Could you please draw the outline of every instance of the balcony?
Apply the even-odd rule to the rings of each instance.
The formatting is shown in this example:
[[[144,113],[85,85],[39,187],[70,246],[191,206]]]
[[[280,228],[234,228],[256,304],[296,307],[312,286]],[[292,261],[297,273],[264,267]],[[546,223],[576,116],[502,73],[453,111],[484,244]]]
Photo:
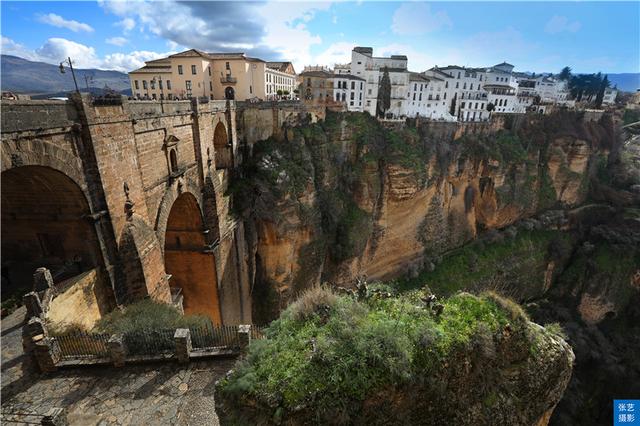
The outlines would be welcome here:
[[[237,83],[237,78],[234,77],[230,75],[228,75],[220,78],[220,82],[223,84],[233,84]]]

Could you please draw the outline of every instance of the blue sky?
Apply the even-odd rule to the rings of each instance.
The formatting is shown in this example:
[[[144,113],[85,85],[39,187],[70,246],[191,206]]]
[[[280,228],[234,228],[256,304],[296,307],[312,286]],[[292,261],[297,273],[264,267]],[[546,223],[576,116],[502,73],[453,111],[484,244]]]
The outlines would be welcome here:
[[[2,52],[55,64],[70,55],[79,66],[128,71],[142,65],[144,61],[192,47],[208,51],[242,51],[266,59],[285,59],[293,61],[299,71],[306,64],[332,65],[337,62],[348,62],[352,47],[358,45],[374,47],[374,55],[407,54],[411,70],[422,71],[434,65],[486,66],[507,60],[522,71],[557,71],[567,64],[577,72],[640,72],[640,2],[366,2],[270,2],[251,3],[152,1],[19,2],[1,1]]]

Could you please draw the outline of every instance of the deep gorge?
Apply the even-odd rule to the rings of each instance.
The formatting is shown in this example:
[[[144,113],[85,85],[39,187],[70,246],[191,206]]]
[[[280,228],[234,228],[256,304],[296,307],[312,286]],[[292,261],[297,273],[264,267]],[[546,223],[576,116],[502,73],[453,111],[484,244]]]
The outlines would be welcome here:
[[[429,285],[437,294],[448,295],[460,290],[476,292],[490,288],[515,299],[541,324],[560,321],[578,358],[571,382],[550,423],[557,424],[580,420],[580,424],[597,424],[608,419],[610,397],[629,390],[620,386],[638,383],[639,367],[632,354],[638,351],[638,268],[640,264],[637,196],[610,179],[620,167],[622,134],[613,115],[593,117],[580,113],[562,112],[549,116],[497,117],[490,123],[467,125],[418,121],[384,127],[368,115],[357,113],[328,113],[325,121],[315,123],[305,120],[285,130],[281,137],[265,139],[245,149],[245,162],[230,183],[235,213],[244,220],[254,277],[252,292],[255,323],[270,322],[298,293],[320,281],[351,288],[357,277],[366,276],[369,281],[385,281],[401,290]],[[601,366],[595,375],[593,365]]]

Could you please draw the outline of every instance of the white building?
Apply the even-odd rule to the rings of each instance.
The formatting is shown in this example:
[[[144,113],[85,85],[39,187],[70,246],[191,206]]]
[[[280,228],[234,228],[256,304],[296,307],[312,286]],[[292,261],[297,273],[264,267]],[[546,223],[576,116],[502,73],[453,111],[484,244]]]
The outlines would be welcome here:
[[[348,111],[353,111],[362,112],[364,103],[365,79],[348,73],[337,73],[334,68],[334,75],[332,79],[333,83],[333,91],[332,96],[335,101],[344,103],[346,106]]]
[[[604,95],[602,103],[608,105],[614,104],[618,93],[617,89],[613,88],[608,88],[606,89],[605,90]]]
[[[364,110],[375,116],[376,114],[378,90],[381,81],[385,71],[388,72],[391,84],[391,96],[390,109],[386,112],[394,117],[399,117],[403,115],[404,102],[407,98],[409,79],[409,72],[407,68],[407,57],[403,55],[393,55],[389,57],[373,57],[373,49],[369,47],[355,47],[352,51],[352,59],[350,65],[350,73],[355,76],[360,77],[365,79]]]

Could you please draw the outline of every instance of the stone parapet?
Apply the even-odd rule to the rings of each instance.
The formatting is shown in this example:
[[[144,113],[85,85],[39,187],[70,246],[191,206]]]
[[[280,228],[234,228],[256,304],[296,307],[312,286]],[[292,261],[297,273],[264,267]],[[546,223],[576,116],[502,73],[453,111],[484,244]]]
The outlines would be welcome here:
[[[192,349],[191,334],[189,329],[176,329],[174,336],[175,343],[176,347],[176,355],[178,362],[183,363],[189,362],[190,354]]]

